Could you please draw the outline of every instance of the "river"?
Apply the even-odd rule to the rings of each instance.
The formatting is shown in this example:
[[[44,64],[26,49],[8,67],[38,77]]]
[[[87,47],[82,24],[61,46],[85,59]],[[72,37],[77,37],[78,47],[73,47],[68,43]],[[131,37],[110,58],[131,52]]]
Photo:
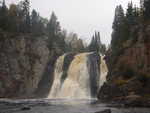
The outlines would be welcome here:
[[[75,99],[31,99],[17,100],[1,99],[0,102],[0,113],[97,113],[106,109],[111,109],[112,113],[150,113],[150,108],[119,108],[111,107],[107,107],[108,105],[100,103],[99,103],[94,99]]]

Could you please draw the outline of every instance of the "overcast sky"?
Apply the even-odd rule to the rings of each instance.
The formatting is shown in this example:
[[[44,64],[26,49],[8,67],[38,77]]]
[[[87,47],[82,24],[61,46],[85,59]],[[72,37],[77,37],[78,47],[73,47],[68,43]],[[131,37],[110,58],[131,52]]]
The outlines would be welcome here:
[[[102,42],[108,44],[110,41],[111,40],[112,24],[114,16],[114,11],[117,4],[122,4],[123,7],[126,8],[128,1],[132,1],[130,0],[30,0],[31,4],[31,8],[33,8],[40,12],[40,15],[44,17],[48,17],[49,18],[52,11],[54,11],[55,12],[62,27],[63,28],[67,29],[67,31],[77,33],[79,37],[83,38],[85,41],[89,41],[91,38],[95,30],[98,31],[100,31],[101,35],[101,38]],[[9,4],[13,2],[17,2],[21,0],[7,0],[5,1]],[[139,4],[140,0],[131,0],[134,2],[132,3]]]

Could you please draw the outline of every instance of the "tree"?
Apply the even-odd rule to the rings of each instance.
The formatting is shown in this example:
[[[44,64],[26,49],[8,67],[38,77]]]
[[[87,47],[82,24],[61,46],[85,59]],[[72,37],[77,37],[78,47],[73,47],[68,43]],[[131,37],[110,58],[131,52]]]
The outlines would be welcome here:
[[[52,12],[51,17],[47,26],[48,33],[51,35],[57,35],[58,34],[60,30],[60,26],[58,20],[57,22],[57,18],[54,12]]]
[[[144,15],[144,19],[146,19],[146,20],[150,19],[150,0],[144,0],[144,9],[143,13]]]
[[[93,51],[100,52],[102,54],[106,53],[105,52],[106,46],[103,44],[102,43],[100,37],[100,33],[99,32],[95,32],[94,36],[92,38],[91,42],[88,47],[89,51]]]
[[[9,10],[8,14],[9,18],[8,17],[9,21],[9,31],[13,32],[17,32],[18,30],[18,24],[19,24],[17,20],[18,20],[18,13],[17,6],[15,4],[11,4],[9,8]]]
[[[116,7],[115,11],[115,15],[113,24],[112,28],[115,30],[118,30],[121,25],[123,25],[123,22],[125,18],[124,13],[124,11],[121,5],[120,5]]]
[[[0,28],[4,30],[8,30],[8,9],[5,3],[5,0],[3,0],[2,5],[2,7],[0,9]]]
[[[33,9],[31,16],[31,32],[34,34],[42,34],[43,33],[42,29],[45,29],[43,27],[43,23],[41,22],[39,14],[34,10]]]
[[[20,31],[25,33],[29,33],[30,31],[31,24],[30,17],[30,4],[29,0],[23,0],[25,1],[21,1],[18,6],[20,21]]]
[[[136,4],[133,8],[133,3],[131,2],[127,4],[129,5],[128,6],[126,14],[126,18],[129,29],[131,29],[131,27],[138,24],[139,15],[140,11],[139,13],[137,6],[136,8]]]
[[[111,43],[111,48],[115,50],[120,49],[122,47],[122,43],[126,41],[127,39],[128,41],[129,35],[129,31],[126,19],[124,13],[124,11],[121,5],[120,5],[116,7],[114,20],[112,28],[113,28],[112,38]]]
[[[53,42],[58,40],[59,34],[61,30],[59,23],[57,20],[57,18],[54,12],[52,12],[51,17],[47,25],[47,30],[49,38],[49,48],[51,49],[53,45]]]
[[[132,2],[127,4],[129,5],[128,6],[126,15],[127,23],[130,25],[134,25],[134,19],[133,6]]]

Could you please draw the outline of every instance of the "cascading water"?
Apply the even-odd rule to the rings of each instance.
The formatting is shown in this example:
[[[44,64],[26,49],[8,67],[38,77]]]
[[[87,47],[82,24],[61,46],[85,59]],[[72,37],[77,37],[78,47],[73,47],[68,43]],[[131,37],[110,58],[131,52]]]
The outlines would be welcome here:
[[[54,79],[53,85],[51,91],[49,95],[49,98],[68,98],[75,99],[92,98],[96,97],[97,92],[99,88],[100,83],[104,81],[105,79],[105,75],[103,74],[103,77],[99,76],[103,73],[100,72],[101,70],[102,65],[101,61],[101,57],[96,53],[90,52],[92,53],[83,53],[75,55],[76,54],[69,53],[59,57],[57,61],[55,66]]]
[[[106,83],[106,78],[108,70],[106,63],[104,59],[104,56],[101,56],[100,70],[100,83],[98,84],[100,84],[99,88],[101,88],[101,87],[104,83],[105,81]]]

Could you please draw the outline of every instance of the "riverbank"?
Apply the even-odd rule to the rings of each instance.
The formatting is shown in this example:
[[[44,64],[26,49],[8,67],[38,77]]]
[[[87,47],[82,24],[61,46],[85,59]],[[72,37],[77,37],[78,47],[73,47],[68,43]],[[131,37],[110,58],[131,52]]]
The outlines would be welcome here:
[[[95,100],[85,99],[71,100],[73,99],[37,99],[15,100],[11,100],[7,99],[9,100],[5,100],[1,101],[0,99],[0,112],[3,113],[99,113],[104,110],[109,109],[111,110],[111,113],[149,113],[150,109],[150,108],[141,108],[135,107],[137,108],[132,107],[132,108],[119,107],[115,106],[111,106],[111,104],[107,104],[99,103]],[[113,105],[115,105],[114,103]]]

